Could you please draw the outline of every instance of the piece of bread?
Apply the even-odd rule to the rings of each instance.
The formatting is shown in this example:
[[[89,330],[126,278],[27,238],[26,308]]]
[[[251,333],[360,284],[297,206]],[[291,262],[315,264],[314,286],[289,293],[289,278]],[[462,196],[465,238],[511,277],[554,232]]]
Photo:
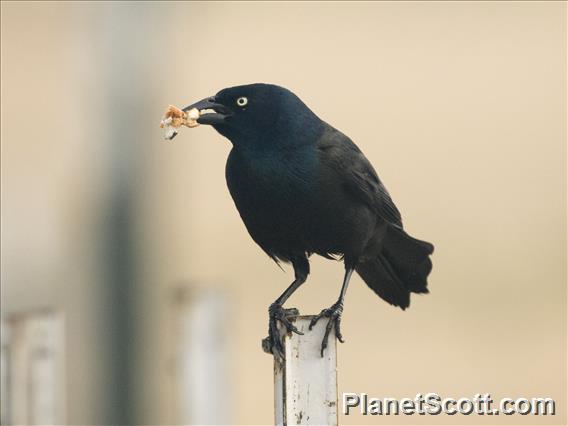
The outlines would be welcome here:
[[[160,124],[160,127],[165,129],[164,139],[171,140],[177,135],[179,129],[182,125],[191,128],[199,126],[197,120],[200,115],[200,111],[194,108],[186,112],[172,105],[170,105],[166,110]]]

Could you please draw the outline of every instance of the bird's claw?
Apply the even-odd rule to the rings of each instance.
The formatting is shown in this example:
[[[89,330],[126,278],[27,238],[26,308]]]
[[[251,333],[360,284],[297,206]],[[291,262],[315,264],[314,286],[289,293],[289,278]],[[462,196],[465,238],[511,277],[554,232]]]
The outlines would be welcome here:
[[[285,309],[281,304],[274,303],[269,306],[269,329],[268,344],[272,353],[278,356],[283,360],[285,360],[285,355],[283,341],[280,337],[280,333],[278,329],[277,320],[286,328],[287,332],[293,332],[301,335],[303,333],[299,331],[295,325],[290,321],[289,317],[294,317],[299,315],[299,311],[295,308]]]
[[[344,343],[343,337],[341,333],[340,328],[341,317],[343,310],[343,304],[340,300],[333,305],[329,308],[323,310],[316,316],[312,319],[309,326],[310,331],[316,323],[323,317],[327,317],[329,319],[322,342],[321,347],[321,356],[324,357],[324,350],[326,349],[329,335],[333,326],[335,326],[335,335],[340,342]]]

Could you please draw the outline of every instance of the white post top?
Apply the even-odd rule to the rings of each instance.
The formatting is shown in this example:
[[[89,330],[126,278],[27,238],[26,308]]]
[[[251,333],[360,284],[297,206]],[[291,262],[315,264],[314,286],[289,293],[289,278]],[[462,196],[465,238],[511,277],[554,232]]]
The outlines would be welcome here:
[[[338,425],[337,411],[337,382],[336,341],[334,329],[329,335],[328,345],[321,357],[321,344],[329,318],[321,318],[311,331],[308,327],[313,316],[298,316],[292,320],[294,324],[303,335],[299,335],[295,333],[286,333],[281,326],[280,331],[284,336],[285,364],[275,358],[274,365],[275,387],[275,425]]]

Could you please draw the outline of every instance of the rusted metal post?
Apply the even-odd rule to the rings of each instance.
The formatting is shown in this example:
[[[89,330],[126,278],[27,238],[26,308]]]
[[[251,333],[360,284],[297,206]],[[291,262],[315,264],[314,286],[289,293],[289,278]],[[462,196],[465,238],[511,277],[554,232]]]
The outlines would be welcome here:
[[[275,402],[275,425],[338,425],[337,408],[337,375],[336,340],[334,332],[329,333],[328,345],[322,358],[321,353],[321,344],[327,323],[327,318],[322,319],[309,331],[309,326],[312,316],[297,316],[294,322],[295,326],[305,334],[286,333],[282,330],[286,361],[282,362],[275,357],[274,364]]]

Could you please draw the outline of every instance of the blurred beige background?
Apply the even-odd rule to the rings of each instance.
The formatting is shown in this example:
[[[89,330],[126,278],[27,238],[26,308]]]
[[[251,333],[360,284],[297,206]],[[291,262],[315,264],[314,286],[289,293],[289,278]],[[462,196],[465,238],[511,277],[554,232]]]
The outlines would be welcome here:
[[[71,424],[169,424],[182,422],[175,381],[180,379],[170,354],[177,341],[171,325],[179,295],[214,288],[228,300],[226,310],[228,372],[218,399],[227,423],[268,425],[273,419],[272,360],[259,349],[267,330],[267,307],[293,279],[289,267],[284,275],[248,237],[224,183],[224,165],[231,144],[206,126],[182,132],[172,143],[164,143],[158,123],[167,104],[183,106],[232,85],[268,81],[295,91],[319,116],[350,136],[372,161],[400,209],[409,232],[436,245],[430,295],[413,298],[411,309],[403,313],[380,301],[356,276],[347,295],[343,326],[347,342],[339,347],[339,390],[379,397],[412,397],[421,391],[459,398],[489,392],[494,397],[551,397],[557,400],[557,416],[416,416],[364,417],[357,413],[339,420],[343,424],[566,424],[566,2],[260,3],[142,3],[90,2],[41,3],[1,2],[2,94],[1,104],[2,180],[2,316],[8,318],[47,307],[65,313],[66,423]],[[342,264],[313,258],[311,279],[288,302],[305,313],[316,313],[336,300],[342,277]]]

